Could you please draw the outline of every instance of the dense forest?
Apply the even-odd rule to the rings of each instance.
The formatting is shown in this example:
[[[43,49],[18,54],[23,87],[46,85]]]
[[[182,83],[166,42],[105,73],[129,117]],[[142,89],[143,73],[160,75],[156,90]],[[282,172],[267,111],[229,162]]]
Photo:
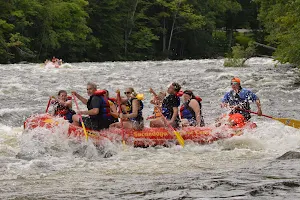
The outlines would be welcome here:
[[[54,56],[69,62],[96,61],[139,60],[182,59],[216,58],[230,55],[233,46],[238,44],[246,47],[250,41],[269,45],[277,49],[274,51],[260,46],[256,47],[256,55],[273,55],[282,62],[300,63],[300,43],[298,39],[300,26],[300,15],[296,8],[300,8],[300,1],[296,0],[280,1],[276,0],[171,0],[0,0],[0,63],[13,63],[22,61],[35,62],[41,62]]]

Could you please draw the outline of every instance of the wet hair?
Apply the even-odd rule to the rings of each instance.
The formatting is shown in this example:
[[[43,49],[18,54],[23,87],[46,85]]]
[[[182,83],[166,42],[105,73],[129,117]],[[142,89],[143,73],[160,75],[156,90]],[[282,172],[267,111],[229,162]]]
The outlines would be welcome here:
[[[106,89],[103,90],[106,91],[106,95],[109,96],[109,91]]]
[[[87,85],[91,86],[93,89],[97,89],[97,85],[96,84],[92,82],[88,82]]]
[[[66,90],[59,90],[58,95],[59,97],[61,93],[66,93],[67,94]]]
[[[195,98],[195,96],[191,90],[185,90],[183,93],[188,95],[192,97],[193,98]]]
[[[133,96],[136,97],[137,93],[135,91],[132,87],[128,87],[130,88],[126,88],[131,91]]]
[[[180,84],[179,84],[175,82],[173,82],[172,85],[174,86],[174,90],[177,92],[179,92],[181,88]]]
[[[109,91],[107,89],[103,89],[106,93],[104,94],[108,97],[106,98],[109,98]]]

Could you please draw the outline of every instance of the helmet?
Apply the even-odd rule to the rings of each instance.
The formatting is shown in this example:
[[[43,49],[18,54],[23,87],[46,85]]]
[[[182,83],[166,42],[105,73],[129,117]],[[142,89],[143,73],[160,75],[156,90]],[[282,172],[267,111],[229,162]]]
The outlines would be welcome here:
[[[240,82],[241,82],[239,78],[235,77],[233,78],[232,78],[231,82],[236,82],[240,84]]]

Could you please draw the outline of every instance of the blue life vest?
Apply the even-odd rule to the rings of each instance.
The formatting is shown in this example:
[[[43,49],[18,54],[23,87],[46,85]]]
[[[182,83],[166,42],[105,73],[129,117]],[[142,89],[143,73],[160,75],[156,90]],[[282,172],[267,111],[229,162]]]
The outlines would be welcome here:
[[[132,105],[133,100],[135,100],[135,99],[139,100],[138,101],[140,106],[138,110],[138,114],[137,117],[131,118],[129,118],[129,120],[134,121],[140,122],[143,121],[143,117],[142,113],[143,107],[143,103],[141,100],[136,99],[138,98],[130,98],[132,99],[128,100],[126,104],[127,110],[129,113],[130,114],[131,114],[133,110]]]
[[[96,97],[100,98],[101,102],[99,109],[99,113],[95,116],[90,116],[90,118],[98,119],[102,119],[107,120],[111,117],[110,111],[110,107],[109,104],[108,99],[102,96],[99,96],[94,95],[90,96],[90,97],[87,103],[87,105],[88,110],[94,109],[93,108],[91,103],[92,99],[92,98]]]
[[[192,126],[196,126],[197,124],[196,115],[194,111],[189,105],[191,99],[186,102],[180,107],[180,114],[182,119],[187,119],[189,122],[191,127]],[[204,123],[204,119],[202,115],[201,114],[201,110],[202,106],[200,101],[196,99],[199,104],[200,110],[200,125],[201,127],[205,125]]]

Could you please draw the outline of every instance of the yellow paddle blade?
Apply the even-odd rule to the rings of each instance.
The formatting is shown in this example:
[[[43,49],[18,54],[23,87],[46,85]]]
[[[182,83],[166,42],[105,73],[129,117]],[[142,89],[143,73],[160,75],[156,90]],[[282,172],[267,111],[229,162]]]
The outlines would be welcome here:
[[[86,138],[86,141],[88,141],[88,135],[84,124],[82,120],[81,124]]]
[[[53,123],[55,121],[52,119],[47,119],[43,120],[45,123]]]
[[[175,131],[174,132],[174,133],[179,143],[183,148],[184,146],[184,140],[180,134],[179,132]]]
[[[277,120],[286,125],[296,128],[300,128],[300,121],[298,120],[286,118],[272,118],[276,120]]]
[[[122,143],[123,150],[127,150],[125,140],[123,140]]]

